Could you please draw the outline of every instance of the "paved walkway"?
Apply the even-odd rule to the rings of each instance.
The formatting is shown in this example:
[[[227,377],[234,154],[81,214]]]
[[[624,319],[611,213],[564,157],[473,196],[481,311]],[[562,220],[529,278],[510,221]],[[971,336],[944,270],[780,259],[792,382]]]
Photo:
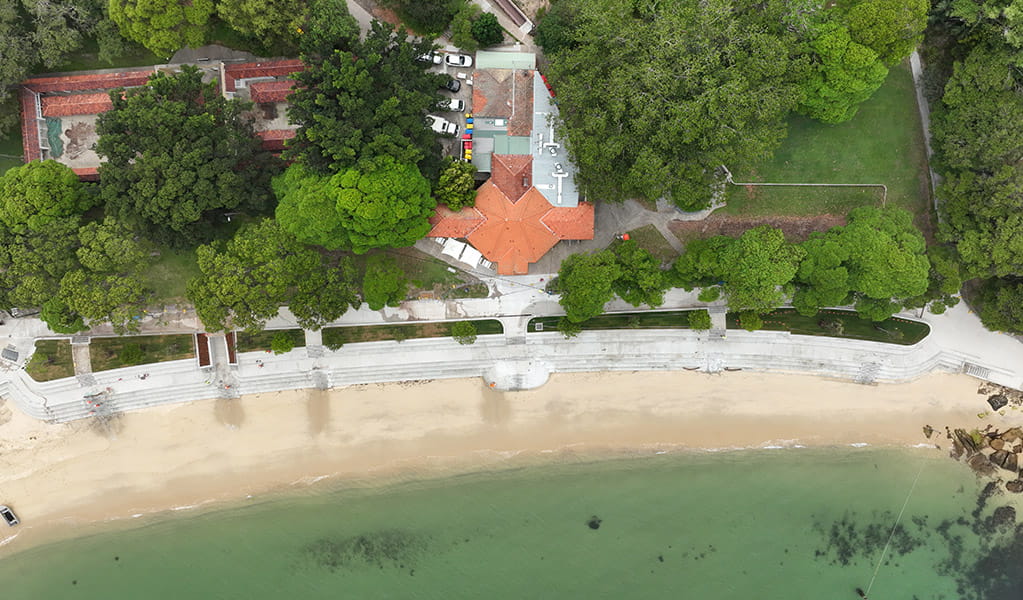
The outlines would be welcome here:
[[[931,191],[935,213],[940,221],[941,217],[938,205],[937,189],[941,182],[941,178],[936,172],[931,164],[932,152],[932,138],[930,128],[930,112],[929,103],[923,91],[924,86],[921,60],[918,52],[914,51],[910,57],[910,62],[919,112],[921,120],[931,185]]]

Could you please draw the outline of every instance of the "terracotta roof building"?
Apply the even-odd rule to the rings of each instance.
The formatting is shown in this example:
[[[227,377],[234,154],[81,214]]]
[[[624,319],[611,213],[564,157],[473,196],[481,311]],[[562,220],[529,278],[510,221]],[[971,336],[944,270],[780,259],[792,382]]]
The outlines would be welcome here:
[[[453,212],[442,206],[431,220],[430,237],[464,238],[488,260],[496,264],[497,273],[504,275],[527,274],[530,263],[535,263],[559,241],[592,239],[594,235],[594,206],[580,200],[573,180],[574,170],[562,145],[556,142],[547,118],[556,112],[550,91],[535,69],[535,55],[519,52],[477,52],[477,69],[473,75],[472,161],[479,171],[491,176],[477,191],[475,207]]]

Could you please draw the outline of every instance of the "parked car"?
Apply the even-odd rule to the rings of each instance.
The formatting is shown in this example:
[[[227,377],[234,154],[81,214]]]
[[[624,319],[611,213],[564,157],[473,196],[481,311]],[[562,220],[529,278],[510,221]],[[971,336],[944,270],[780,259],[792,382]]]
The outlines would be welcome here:
[[[5,505],[0,505],[0,515],[8,525],[12,527],[17,525],[21,522],[9,507]]]
[[[441,54],[432,51],[430,52],[416,57],[421,62],[431,63],[437,65],[441,64],[442,60]]]
[[[443,109],[447,111],[456,112],[463,112],[465,109],[465,102],[461,99],[454,98],[456,99],[449,99],[442,103]]]
[[[427,115],[427,124],[436,132],[442,134],[448,134],[454,136],[456,136],[458,132],[458,125],[447,120],[435,115]]]
[[[455,54],[447,54],[445,57],[445,63],[449,66],[463,68],[467,68],[472,66],[472,59],[469,55]]]
[[[443,88],[454,93],[460,92],[461,84],[457,79],[449,79],[443,86]]]

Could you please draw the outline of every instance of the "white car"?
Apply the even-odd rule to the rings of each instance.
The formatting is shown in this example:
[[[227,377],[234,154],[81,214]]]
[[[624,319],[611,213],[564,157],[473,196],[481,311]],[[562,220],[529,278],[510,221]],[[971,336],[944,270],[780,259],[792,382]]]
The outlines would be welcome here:
[[[427,123],[431,128],[434,131],[441,134],[449,134],[456,137],[458,133],[458,125],[440,117],[433,115],[427,115]]]
[[[447,99],[446,102],[442,103],[443,110],[454,112],[463,112],[465,109],[465,102],[461,99]]]
[[[445,62],[448,66],[464,68],[472,67],[472,59],[469,55],[455,54],[447,54],[445,57]]]
[[[431,63],[437,65],[441,64],[442,60],[441,54],[434,52],[431,52],[418,56],[417,55],[417,60],[427,63]]]

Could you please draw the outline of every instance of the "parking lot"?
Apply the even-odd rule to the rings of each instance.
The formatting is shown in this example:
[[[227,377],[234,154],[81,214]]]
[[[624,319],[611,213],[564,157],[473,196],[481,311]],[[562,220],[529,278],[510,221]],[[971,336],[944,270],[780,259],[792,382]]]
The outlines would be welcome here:
[[[474,56],[472,67],[457,67],[447,64],[444,58],[448,55],[464,55],[464,53],[454,52],[436,51],[442,58],[441,63],[430,67],[431,71],[444,74],[460,83],[460,89],[456,94],[445,89],[441,93],[445,98],[460,99],[465,103],[465,110],[459,112],[447,111],[437,111],[436,115],[458,125],[458,134],[453,138],[441,137],[441,143],[446,155],[458,157],[460,153],[460,141],[466,125],[465,120],[465,114],[472,112],[472,89],[471,81],[475,63]]]

